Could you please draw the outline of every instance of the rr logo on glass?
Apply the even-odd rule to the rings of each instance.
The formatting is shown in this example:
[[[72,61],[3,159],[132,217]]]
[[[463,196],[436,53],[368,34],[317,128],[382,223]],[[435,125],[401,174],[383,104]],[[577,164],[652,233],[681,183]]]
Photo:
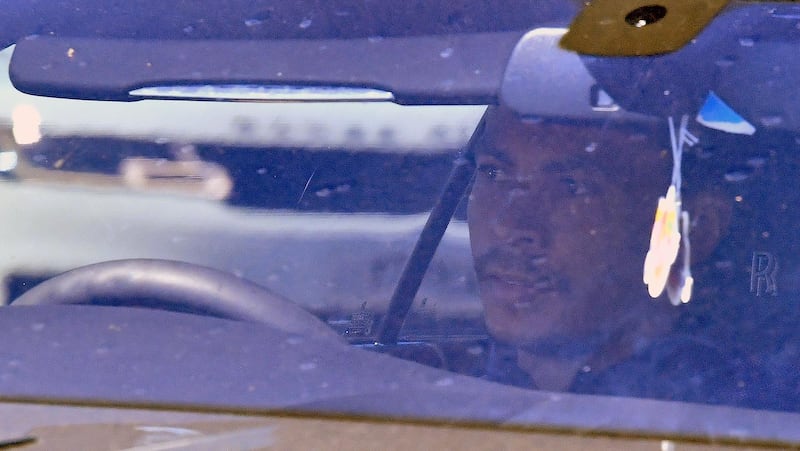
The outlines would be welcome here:
[[[778,263],[776,257],[770,252],[755,251],[752,257],[750,285],[750,292],[760,296],[763,294],[777,295],[776,275],[778,270]]]

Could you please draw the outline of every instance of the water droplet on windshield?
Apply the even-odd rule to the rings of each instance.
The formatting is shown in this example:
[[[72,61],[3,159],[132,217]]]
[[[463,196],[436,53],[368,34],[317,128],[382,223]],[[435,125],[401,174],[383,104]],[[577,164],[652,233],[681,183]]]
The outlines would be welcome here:
[[[780,116],[765,116],[760,118],[760,122],[763,126],[768,127],[775,127],[780,126],[783,122],[783,118]]]
[[[546,256],[537,256],[530,259],[530,263],[535,266],[540,266],[548,262],[546,261],[548,260]]]
[[[744,167],[740,168],[734,168],[728,171],[724,176],[724,178],[726,181],[735,183],[745,181],[751,176],[753,172],[752,168],[748,167]]]
[[[312,20],[310,19],[305,19],[299,23],[299,28],[304,29],[306,29],[310,27],[312,23]]]
[[[245,26],[250,27],[255,27],[260,25],[264,22],[261,20],[253,18],[252,18],[250,19],[246,19],[244,22]]]
[[[733,267],[733,262],[730,260],[721,260],[714,262],[714,264],[715,268],[720,269],[729,269]]]
[[[453,55],[454,51],[453,49],[448,47],[440,52],[440,56],[443,58],[448,58]]]
[[[373,43],[377,43],[383,41],[384,38],[381,36],[372,36],[368,37],[368,42]]]
[[[589,153],[590,153],[594,152],[597,148],[597,143],[595,142],[591,142],[585,147],[585,151]]]
[[[183,32],[186,34],[190,34],[194,31],[194,27],[191,25],[189,25],[183,28]]]
[[[450,386],[454,384],[454,380],[453,379],[449,377],[445,377],[445,378],[440,379],[435,382],[435,385],[441,387]]]
[[[731,67],[734,63],[734,58],[730,56],[727,56],[715,61],[715,64],[719,67],[724,68]]]
[[[757,169],[762,167],[766,164],[767,160],[765,157],[751,157],[753,158],[749,158],[746,162],[747,166]]]
[[[311,362],[300,363],[299,369],[302,371],[309,371],[314,369],[318,366],[315,363]]]
[[[756,41],[752,38],[746,37],[744,37],[739,39],[739,44],[744,47],[753,47]]]

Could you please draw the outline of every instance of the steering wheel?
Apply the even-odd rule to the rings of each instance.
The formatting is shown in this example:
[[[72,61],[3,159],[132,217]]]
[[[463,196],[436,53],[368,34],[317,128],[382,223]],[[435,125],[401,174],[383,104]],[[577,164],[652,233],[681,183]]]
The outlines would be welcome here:
[[[261,286],[223,271],[184,262],[152,259],[126,259],[93,264],[74,269],[49,279],[31,289],[12,302],[11,306],[78,304],[141,307],[199,314],[241,321],[261,322],[290,333],[344,341],[341,337],[317,317],[296,304]]]

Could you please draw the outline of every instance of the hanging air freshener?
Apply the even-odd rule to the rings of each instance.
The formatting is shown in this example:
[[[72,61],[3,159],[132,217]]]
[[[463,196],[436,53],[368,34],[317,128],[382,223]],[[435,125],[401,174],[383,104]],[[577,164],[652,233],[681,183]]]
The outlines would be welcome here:
[[[684,144],[691,146],[697,143],[698,139],[687,130],[688,116],[683,115],[679,129],[676,134],[672,117],[668,118],[673,160],[672,180],[665,196],[659,198],[650,240],[650,246],[645,258],[643,280],[651,297],[658,298],[666,287],[668,297],[673,305],[690,302],[693,282],[690,269],[689,213],[681,209],[681,162]],[[677,262],[679,255],[683,257],[681,262]]]

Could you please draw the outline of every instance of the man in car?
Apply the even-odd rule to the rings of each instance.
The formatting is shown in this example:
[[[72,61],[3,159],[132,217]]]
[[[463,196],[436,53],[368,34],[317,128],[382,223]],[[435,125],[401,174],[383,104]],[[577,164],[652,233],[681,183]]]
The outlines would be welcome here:
[[[667,135],[665,124],[640,126],[582,121],[523,120],[504,107],[489,107],[485,132],[476,154],[477,175],[470,195],[468,212],[471,243],[487,327],[496,342],[489,363],[488,378],[501,382],[544,390],[651,397],[690,401],[751,405],[751,389],[763,383],[756,368],[722,343],[680,332],[680,315],[694,305],[704,306],[699,299],[685,306],[673,307],[665,297],[651,300],[642,281],[643,264],[658,197],[664,195],[670,180],[673,156],[662,142]],[[684,208],[691,213],[692,266],[704,262],[728,231],[732,201],[720,190],[697,188],[703,183],[684,182]],[[714,281],[704,279],[701,271],[695,287],[700,294]]]

